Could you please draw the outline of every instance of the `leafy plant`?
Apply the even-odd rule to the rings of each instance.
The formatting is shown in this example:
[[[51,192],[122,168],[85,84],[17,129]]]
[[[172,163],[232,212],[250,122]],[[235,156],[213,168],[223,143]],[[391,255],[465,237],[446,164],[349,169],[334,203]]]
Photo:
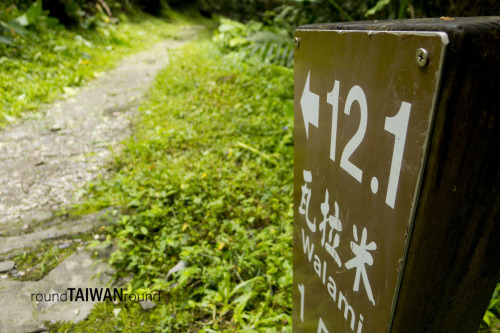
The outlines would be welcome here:
[[[480,327],[479,332],[496,332],[500,330],[500,283],[498,283],[489,304],[484,316]]]
[[[365,15],[366,17],[374,15],[378,12],[382,11],[385,8],[389,5],[390,1],[391,0],[379,0],[374,6],[367,11],[366,11]]]
[[[291,67],[293,63],[293,46],[292,39],[286,30],[277,28],[267,27],[262,22],[251,21],[245,25],[241,23],[227,19],[221,19],[221,24],[214,36],[214,40],[220,48],[226,52],[238,52],[242,59],[251,56],[255,56],[261,60],[266,62],[284,66]]]
[[[36,24],[40,18],[42,14],[42,4],[41,0],[38,0],[33,3],[25,13],[15,19],[12,23],[25,27],[34,24]]]

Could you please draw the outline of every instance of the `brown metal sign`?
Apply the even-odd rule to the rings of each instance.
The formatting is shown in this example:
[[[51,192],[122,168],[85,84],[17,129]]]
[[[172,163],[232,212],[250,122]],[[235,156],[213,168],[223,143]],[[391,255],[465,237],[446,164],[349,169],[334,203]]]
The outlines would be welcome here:
[[[342,332],[387,332],[390,327],[411,230],[413,217],[433,118],[433,111],[447,39],[447,34],[437,32],[325,31],[311,30],[296,30],[295,73],[294,264],[293,332],[337,333]]]

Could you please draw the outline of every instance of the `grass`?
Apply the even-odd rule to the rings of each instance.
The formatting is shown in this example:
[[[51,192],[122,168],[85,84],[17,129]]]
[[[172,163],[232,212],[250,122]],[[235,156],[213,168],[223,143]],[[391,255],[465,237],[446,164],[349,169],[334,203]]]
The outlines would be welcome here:
[[[128,332],[147,333],[154,332],[157,327],[157,323],[166,317],[173,315],[167,312],[165,307],[160,308],[156,308],[150,312],[143,311],[138,303],[122,302],[115,304],[111,301],[107,301],[96,305],[87,319],[83,322],[75,325],[70,322],[46,323],[46,328],[51,332],[72,332],[77,333],[112,332]]]
[[[192,19],[183,14],[171,12],[169,19],[160,19],[138,13],[132,20],[122,15],[120,24],[103,24],[94,30],[68,30],[59,25],[48,25],[43,23],[28,27],[28,32],[21,34],[12,31],[14,44],[10,45],[0,44],[0,71],[2,75],[0,81],[0,128],[15,121],[24,113],[26,117],[36,116],[35,112],[40,112],[43,108],[43,104],[50,102],[66,93],[70,95],[76,87],[96,78],[101,72],[110,68],[125,55],[144,49],[161,40],[168,38],[176,38],[177,32],[183,25],[200,23],[199,18]],[[10,7],[6,8],[2,5],[0,9],[0,20],[7,22],[21,13]]]
[[[153,322],[158,331],[207,332],[287,332],[291,330],[292,232],[293,73],[290,69],[254,62],[245,62],[220,54],[212,43],[198,43],[185,48],[174,56],[170,64],[158,77],[150,98],[141,108],[141,115],[135,125],[135,134],[126,144],[125,150],[116,157],[114,176],[88,186],[87,200],[80,208],[84,210],[95,210],[109,206],[122,206],[125,213],[110,231],[119,247],[111,260],[122,275],[133,275],[129,288],[139,292],[160,291],[169,299],[140,319],[146,326]],[[131,313],[122,310],[119,316],[108,314],[106,323],[115,330],[136,331],[138,323],[133,327],[126,323]],[[190,265],[166,281],[167,272],[182,259]],[[73,327],[73,331],[92,330],[98,323],[92,318]]]

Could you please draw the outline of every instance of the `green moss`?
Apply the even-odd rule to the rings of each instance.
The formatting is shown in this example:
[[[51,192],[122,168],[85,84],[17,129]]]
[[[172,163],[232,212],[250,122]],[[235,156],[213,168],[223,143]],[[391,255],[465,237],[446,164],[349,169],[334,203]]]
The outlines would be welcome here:
[[[16,279],[22,281],[35,280],[39,280],[46,276],[49,272],[65,259],[75,252],[77,248],[86,246],[88,243],[93,241],[92,233],[81,235],[76,235],[67,238],[55,240],[48,240],[44,241],[38,246],[30,250],[26,250],[23,254],[16,256],[12,259],[16,262],[16,268],[20,274]],[[100,227],[97,231],[101,234],[106,233],[106,227]],[[62,244],[67,244],[66,247],[61,247]]]
[[[164,314],[163,308],[158,307],[150,311],[144,311],[137,302],[121,303],[115,304],[107,300],[106,302],[97,304],[87,319],[75,324],[68,322],[51,323],[47,322],[46,325],[50,332],[56,332],[67,333],[72,332],[76,333],[107,332],[122,332],[139,333],[154,332],[157,327],[157,323],[160,322]]]

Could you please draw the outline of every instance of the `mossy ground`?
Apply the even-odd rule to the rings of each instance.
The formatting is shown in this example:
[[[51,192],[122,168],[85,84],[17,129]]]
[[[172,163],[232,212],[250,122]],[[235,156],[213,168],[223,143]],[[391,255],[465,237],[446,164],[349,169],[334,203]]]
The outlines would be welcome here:
[[[22,281],[34,281],[39,280],[46,276],[49,272],[65,259],[80,248],[99,243],[101,241],[95,241],[94,235],[106,237],[106,227],[100,227],[94,232],[80,235],[76,235],[55,240],[49,240],[43,241],[40,245],[35,248],[24,251],[23,253],[12,258],[16,263],[16,268],[19,274],[15,279]]]

